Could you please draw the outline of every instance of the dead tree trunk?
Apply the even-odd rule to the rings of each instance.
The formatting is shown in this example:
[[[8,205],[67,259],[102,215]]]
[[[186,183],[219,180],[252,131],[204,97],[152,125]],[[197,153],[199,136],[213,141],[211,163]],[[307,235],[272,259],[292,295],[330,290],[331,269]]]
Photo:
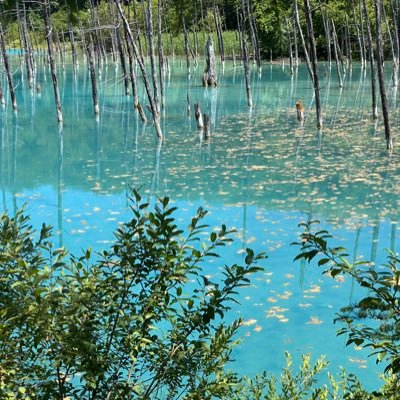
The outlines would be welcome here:
[[[369,52],[370,65],[371,75],[371,85],[372,107],[372,118],[377,120],[378,115],[377,111],[376,88],[376,76],[375,67],[374,52],[373,45],[372,36],[369,18],[366,0],[363,0],[363,6],[367,36]]]
[[[333,30],[333,38],[334,50],[334,54],[337,70],[337,71],[339,86],[341,88],[343,87],[343,83],[341,71],[342,66],[339,59],[338,48],[338,41],[335,26],[335,25],[332,19],[331,23]]]
[[[157,115],[160,115],[159,111],[160,109],[160,105],[158,89],[157,76],[157,70],[155,60],[154,32],[153,24],[152,1],[147,1],[147,31],[149,46],[150,57],[151,67],[151,71],[153,87],[153,92],[155,104],[156,111]]]
[[[257,26],[253,11],[253,9],[252,0],[248,0],[248,14],[250,27],[252,34],[254,37],[255,54],[256,60],[257,65],[260,70],[261,67],[261,55],[259,42]]]
[[[204,140],[209,140],[211,136],[210,125],[210,119],[209,115],[205,113],[203,116],[204,123],[204,127],[203,136]]]
[[[91,40],[90,39],[91,44],[90,45],[87,49],[87,56],[89,63],[89,69],[90,73],[92,90],[93,106],[95,115],[99,115],[99,105],[98,101],[97,88],[96,75],[94,63],[93,48],[92,38],[90,38]]]
[[[163,139],[163,136],[160,123],[160,115],[153,96],[151,92],[150,86],[145,67],[137,46],[134,39],[133,35],[128,22],[126,18],[121,5],[120,0],[116,0],[116,5],[123,21],[124,25],[127,32],[130,44],[134,51],[135,56],[141,70],[144,83],[150,105],[150,108],[153,116],[153,120],[155,125],[157,137],[161,140]]]
[[[331,68],[332,63],[331,50],[331,41],[330,28],[329,19],[327,14],[327,10],[326,3],[325,3],[323,8],[321,3],[319,0],[319,5],[320,5],[323,24],[325,33],[327,57],[329,71]]]
[[[221,62],[224,62],[225,58],[224,49],[223,34],[222,36],[221,20],[219,10],[217,6],[216,6],[214,1],[214,3],[213,12],[215,25],[217,34],[218,45],[220,56]]]
[[[210,86],[214,87],[217,86],[217,77],[215,63],[215,56],[213,42],[211,36],[209,36],[207,42],[205,51],[206,55],[206,65],[205,70],[203,76],[203,86]]]
[[[315,40],[312,18],[311,9],[310,5],[309,0],[304,0],[304,4],[305,14],[307,24],[308,36],[308,40],[310,48],[310,57],[312,72],[313,82],[314,86],[315,102],[316,109],[317,127],[318,129],[322,128],[322,119],[320,98],[319,85],[319,79],[317,65],[317,56]]]
[[[69,33],[71,48],[72,56],[73,72],[75,76],[77,69],[77,53],[74,35],[73,29],[71,23],[69,25]]]
[[[189,46],[188,31],[187,31],[185,22],[183,14],[181,14],[181,20],[183,28],[184,38],[184,42],[185,54],[187,69],[187,74],[189,77],[190,73],[190,67],[189,50]]]
[[[384,79],[383,56],[382,31],[381,28],[381,5],[379,0],[374,0],[374,6],[376,25],[376,31],[377,61],[378,77],[380,92],[382,111],[384,121],[386,144],[389,151],[393,151],[393,146],[391,128],[389,119],[388,106]]]
[[[313,72],[309,55],[301,26],[300,21],[297,0],[294,0],[293,7],[294,5],[294,11],[297,28],[298,31],[300,36],[304,54],[309,74],[312,80],[313,80]]]
[[[204,127],[203,119],[200,106],[198,102],[197,101],[194,105],[195,114],[195,118],[197,123],[197,128],[200,130],[202,130]]]
[[[26,15],[25,2],[23,2],[23,9],[22,30],[23,40],[25,52],[25,57],[27,72],[27,76],[29,88],[32,89],[34,84],[34,71],[33,54],[29,38],[27,27]]]
[[[56,109],[57,117],[58,122],[61,123],[63,120],[62,112],[59,93],[58,83],[57,79],[56,68],[54,60],[53,49],[52,28],[50,20],[50,4],[49,0],[45,0],[44,7],[44,21],[46,37],[48,48],[48,53],[50,66],[54,92]]]
[[[400,50],[399,33],[399,26],[398,21],[396,17],[396,12],[394,7],[393,0],[390,0],[391,11],[394,31],[393,34],[393,38],[392,42],[393,42],[392,48],[393,56],[392,79],[392,86],[397,89],[398,84],[399,66]],[[390,34],[390,31],[387,32]],[[400,10],[397,11],[400,12]]]
[[[118,51],[123,75],[124,87],[125,91],[125,95],[129,96],[129,82],[127,70],[125,57],[124,50],[121,38],[120,27],[120,18],[118,13],[118,16],[117,25],[115,29],[117,44]]]
[[[249,107],[253,107],[253,102],[250,81],[250,72],[248,52],[246,36],[246,28],[245,5],[244,0],[242,0],[241,20],[242,42],[243,59],[245,74],[246,91],[247,97],[247,102]]]
[[[9,64],[8,57],[6,50],[4,36],[3,29],[1,23],[0,24],[0,44],[2,55],[4,67],[6,73],[9,89],[12,105],[12,107],[15,111],[17,108],[17,103],[16,98],[13,81],[12,75]]]
[[[140,111],[139,108],[138,89],[137,86],[137,79],[135,71],[134,58],[131,48],[129,44],[128,34],[127,33],[126,28],[124,28],[124,34],[127,47],[128,58],[129,64],[129,68],[130,78],[132,90],[133,102],[134,108]],[[147,123],[147,119],[145,116],[144,112],[142,113],[139,112],[142,120],[143,122]],[[142,111],[144,110],[140,107]]]
[[[356,31],[357,40],[359,48],[361,66],[364,67],[365,63],[365,54],[363,44],[362,42],[363,38],[361,37],[360,30],[357,20],[356,15],[355,9],[354,0],[352,0],[352,7],[353,21]]]
[[[287,29],[288,48],[289,56],[290,68],[290,72],[292,76],[294,74],[293,61],[293,47],[291,35],[291,31],[290,26],[288,18],[286,21]]]
[[[158,50],[159,72],[160,91],[161,99],[161,106],[164,110],[165,104],[164,83],[165,67],[164,58],[164,54],[162,38],[162,22],[163,4],[162,0],[159,0],[158,3]]]

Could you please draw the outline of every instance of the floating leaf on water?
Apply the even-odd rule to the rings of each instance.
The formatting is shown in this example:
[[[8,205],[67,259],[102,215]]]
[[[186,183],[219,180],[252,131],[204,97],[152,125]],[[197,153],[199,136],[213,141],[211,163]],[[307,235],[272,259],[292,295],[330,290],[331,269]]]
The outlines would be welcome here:
[[[251,319],[244,321],[240,324],[243,326],[249,326],[254,324],[258,321],[255,319]]]
[[[322,321],[316,316],[311,316],[309,321],[306,323],[308,324],[314,325],[318,325],[323,323],[323,321]]]
[[[316,285],[312,285],[310,289],[306,290],[304,290],[304,293],[320,293],[321,289],[320,286]]]

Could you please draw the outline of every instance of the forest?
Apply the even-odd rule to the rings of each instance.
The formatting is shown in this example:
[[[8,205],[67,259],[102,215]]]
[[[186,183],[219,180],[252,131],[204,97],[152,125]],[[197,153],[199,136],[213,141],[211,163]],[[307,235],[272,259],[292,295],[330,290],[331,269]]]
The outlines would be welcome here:
[[[397,151],[399,118],[400,1],[386,0],[31,0],[1,0],[0,9],[0,223],[0,399],[171,400],[253,399],[276,400],[398,400],[400,385],[400,259],[399,255],[400,161]]]

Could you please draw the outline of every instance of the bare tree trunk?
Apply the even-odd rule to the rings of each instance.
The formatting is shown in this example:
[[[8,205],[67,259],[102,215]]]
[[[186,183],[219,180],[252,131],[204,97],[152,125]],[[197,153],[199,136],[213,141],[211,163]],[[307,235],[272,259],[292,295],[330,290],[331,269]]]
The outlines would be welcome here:
[[[159,75],[160,86],[161,102],[161,106],[163,110],[165,106],[164,83],[165,67],[164,58],[164,54],[162,38],[162,21],[163,5],[162,0],[158,0],[158,41]]]
[[[27,72],[27,76],[29,88],[31,89],[33,88],[34,80],[34,68],[32,50],[29,38],[27,27],[26,15],[25,2],[23,2],[23,12],[22,27],[22,31],[25,53],[25,57]]]
[[[118,13],[117,20],[117,25],[115,29],[116,37],[117,41],[117,45],[123,76],[124,85],[125,91],[125,95],[129,95],[129,82],[127,70],[125,57],[124,50],[121,38],[120,27],[120,18]]]
[[[339,86],[341,88],[343,87],[343,83],[342,76],[341,72],[342,66],[339,59],[338,50],[338,41],[336,33],[335,25],[332,19],[331,22],[333,30],[333,37],[334,51],[334,55],[336,63],[337,71]]]
[[[99,107],[97,91],[97,86],[95,69],[94,64],[93,48],[92,37],[90,41],[91,43],[89,47],[88,45],[87,51],[88,55],[87,55],[89,62],[89,68],[91,80],[92,90],[92,94],[94,111],[95,115],[99,115]]]
[[[360,24],[361,42],[363,50],[364,58],[365,62],[364,63],[364,68],[366,68],[367,60],[367,54],[366,50],[365,37],[363,19],[363,0],[359,0],[359,16]]]
[[[209,36],[207,41],[206,48],[206,67],[203,76],[203,86],[217,86],[217,77],[215,65],[215,56],[213,42],[211,36]]]
[[[243,59],[245,74],[246,91],[247,97],[247,102],[249,107],[253,107],[253,102],[250,81],[250,73],[248,53],[246,37],[246,31],[245,8],[245,0],[242,0],[241,27],[242,35],[242,50],[244,55]]]
[[[372,118],[377,120],[378,115],[377,111],[376,88],[376,77],[375,68],[374,53],[372,37],[369,18],[366,0],[363,0],[363,7],[366,27],[369,52],[370,65],[371,75],[371,85],[372,107]]]
[[[204,113],[203,117],[204,123],[204,129],[203,134],[204,140],[209,140],[211,136],[210,125],[210,118],[208,114]]]
[[[292,76],[294,74],[293,63],[293,50],[292,52],[293,47],[291,35],[291,31],[290,26],[288,18],[286,21],[287,29],[288,47],[289,56],[290,68],[290,72]]]
[[[127,31],[125,27],[124,28],[124,34],[127,47],[128,58],[129,62],[129,68],[130,78],[132,89],[133,102],[134,108],[138,110],[141,118],[144,123],[147,123],[147,119],[143,110],[139,103],[138,94],[137,79],[136,75],[135,70],[134,60],[131,48],[129,44],[129,40]]]
[[[382,42],[381,19],[381,5],[379,0],[374,0],[374,7],[376,23],[376,32],[377,60],[378,78],[380,90],[381,101],[382,111],[384,121],[386,144],[389,151],[393,151],[393,146],[391,128],[389,118],[387,99],[385,85],[384,77],[383,60],[383,46]]]
[[[73,70],[74,74],[76,74],[77,66],[77,53],[74,35],[73,29],[71,23],[69,25],[69,33],[71,46],[72,58]]]
[[[197,127],[199,130],[204,128],[203,118],[202,116],[201,109],[199,103],[195,103],[194,106],[195,114],[195,118],[197,123]]]
[[[391,11],[394,30],[393,39],[393,57],[392,80],[392,86],[396,89],[398,85],[399,65],[400,52],[399,31],[399,27],[393,2],[393,0],[390,0]]]
[[[184,44],[186,61],[187,69],[187,74],[189,77],[190,73],[190,69],[189,50],[189,43],[188,34],[183,14],[181,14],[181,20],[183,28],[184,38]]]
[[[213,10],[214,20],[216,28],[218,44],[219,51],[221,62],[224,62],[225,59],[224,48],[223,38],[221,24],[221,20],[219,10],[214,1],[214,5]]]
[[[313,27],[311,10],[309,0],[304,0],[305,15],[307,24],[308,36],[308,40],[310,47],[310,55],[314,88],[316,110],[317,126],[318,129],[322,128],[322,121],[321,108],[319,86],[319,81],[317,63],[317,57],[315,39]]]
[[[365,54],[362,41],[362,37],[361,37],[359,25],[358,26],[355,9],[354,0],[352,0],[352,7],[353,21],[356,31],[357,40],[359,48],[361,66],[364,67],[365,63]]]
[[[300,35],[302,45],[307,67],[311,78],[313,81],[313,72],[310,59],[302,30],[300,22],[297,0],[294,0],[293,7],[294,5],[294,12],[297,28]]]
[[[0,21],[0,46],[2,54],[3,62],[6,73],[9,89],[12,105],[12,107],[15,111],[17,108],[17,104],[15,92],[12,75],[9,64],[8,57],[6,50],[4,38],[4,34],[2,26]]]
[[[147,32],[149,44],[150,57],[151,65],[151,70],[153,87],[153,91],[156,110],[156,112],[159,116],[160,104],[158,91],[157,76],[157,70],[155,60],[154,34],[153,24],[152,1],[147,1]]]
[[[331,51],[331,43],[330,28],[329,19],[327,14],[327,10],[326,3],[324,3],[324,7],[322,7],[321,1],[319,1],[320,9],[321,7],[321,12],[323,23],[325,34],[326,41],[327,55],[328,67],[330,71],[331,69],[332,62]]]
[[[349,27],[348,22],[348,18],[346,14],[346,22],[345,29],[346,35],[345,39],[346,41],[347,59],[350,68],[352,68],[352,49],[350,37]]]
[[[55,64],[54,60],[53,49],[52,28],[50,20],[50,4],[49,0],[45,0],[44,7],[44,20],[46,37],[48,48],[48,53],[51,72],[53,84],[54,93],[56,109],[57,117],[58,122],[61,123],[63,121],[62,110],[60,100],[58,84]]]
[[[163,136],[160,123],[160,117],[156,103],[151,92],[150,86],[145,67],[137,46],[134,39],[133,35],[128,22],[126,18],[121,5],[120,0],[116,0],[116,5],[123,21],[125,29],[126,29],[130,43],[134,51],[135,56],[141,70],[145,88],[146,90],[156,130],[157,137],[161,140],[163,139]]]
[[[259,42],[257,26],[253,11],[253,9],[252,0],[248,0],[248,12],[250,25],[254,36],[254,40],[255,52],[256,62],[259,69],[261,68],[261,55]]]

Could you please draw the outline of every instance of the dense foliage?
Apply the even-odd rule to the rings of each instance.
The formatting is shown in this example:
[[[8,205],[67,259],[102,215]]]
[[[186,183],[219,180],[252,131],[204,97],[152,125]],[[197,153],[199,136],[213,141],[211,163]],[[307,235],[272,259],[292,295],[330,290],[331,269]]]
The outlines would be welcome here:
[[[241,0],[197,0],[193,1],[173,0],[162,0],[161,6],[164,40],[164,46],[171,46],[169,33],[175,38],[183,34],[184,28],[189,32],[203,32],[200,36],[202,47],[204,47],[204,33],[217,32],[217,18],[221,20],[223,32],[239,30]],[[293,42],[296,28],[293,1],[285,0],[247,0],[243,3],[248,4],[251,16],[256,23],[256,35],[260,41],[261,51],[265,58],[272,51],[274,56],[288,56],[290,43]],[[344,52],[347,45],[346,38],[349,37],[354,59],[360,56],[360,44],[357,38],[362,32],[366,43],[365,19],[362,2],[337,0],[330,2],[313,0],[312,4],[314,29],[320,57],[326,57],[327,41],[325,26],[329,20],[334,21],[339,44]],[[63,2],[51,1],[52,21],[55,31],[69,41],[68,31],[71,25],[77,34],[83,29],[87,32],[94,29],[94,25],[102,28],[107,38],[118,24],[116,12],[112,1],[95,1],[70,0]],[[31,0],[21,1],[9,0],[1,2],[2,22],[7,25],[8,40],[16,45],[20,42],[16,21],[25,17],[32,36],[39,43],[43,41],[43,24],[42,19],[43,3]],[[398,11],[396,2],[385,0],[383,4],[385,10],[383,27],[386,50],[390,51],[396,41],[395,28]],[[146,30],[146,1],[125,1],[124,5],[132,25],[137,33],[142,35]],[[373,2],[368,0],[367,5],[373,37],[375,30]],[[306,33],[302,2],[298,2],[302,30]],[[158,9],[158,0],[153,0],[153,17],[156,22]],[[236,52],[240,51],[239,45],[240,39],[236,36],[237,47],[230,45]],[[302,50],[298,32],[297,33],[298,48],[301,55]],[[183,55],[185,50],[180,46],[175,53]],[[192,50],[195,46],[195,39],[190,37]],[[171,47],[165,54],[171,54]]]
[[[347,262],[341,248],[328,248],[326,240],[328,234],[324,231],[311,233],[308,224],[302,237],[300,258],[310,260],[318,254],[324,255],[318,265],[331,264],[329,271],[333,277],[338,273],[350,273],[360,285],[370,288],[369,296],[356,304],[350,311],[356,314],[361,307],[368,317],[377,319],[381,325],[355,327],[346,310],[345,321],[350,343],[372,346],[380,361],[387,360],[387,373],[383,388],[373,393],[366,392],[355,377],[342,372],[339,378],[328,372],[328,384],[319,384],[319,377],[329,363],[322,357],[312,364],[310,354],[304,355],[299,371],[294,371],[291,356],[287,354],[287,365],[279,378],[264,372],[254,378],[241,377],[227,369],[241,320],[226,323],[225,316],[241,287],[249,284],[249,275],[262,269],[255,263],[265,258],[264,254],[256,255],[248,248],[242,265],[222,266],[222,280],[218,282],[203,274],[201,266],[208,257],[218,257],[216,250],[230,241],[230,231],[224,226],[212,232],[205,241],[198,239],[207,226],[201,222],[206,213],[201,207],[190,223],[186,233],[176,225],[174,217],[175,208],[170,206],[168,198],[160,199],[153,209],[134,191],[131,206],[132,219],[117,229],[112,247],[93,258],[89,249],[80,257],[71,256],[63,249],[55,249],[50,239],[51,228],[43,224],[39,233],[34,233],[27,217],[20,211],[13,217],[3,214],[0,219],[1,292],[0,299],[0,398],[5,399],[213,399],[266,399],[271,400],[316,399],[320,400],[337,399],[370,400],[380,398],[395,400],[399,389],[398,295],[398,260],[391,254],[388,270],[376,272],[372,269],[358,270]]]
[[[223,320],[239,288],[249,283],[248,275],[261,269],[253,265],[264,255],[256,255],[248,248],[244,265],[222,266],[224,279],[220,282],[213,282],[201,273],[200,264],[210,257],[217,257],[216,250],[230,241],[229,232],[223,225],[219,231],[210,233],[208,241],[200,242],[199,234],[205,227],[201,222],[206,212],[200,208],[189,225],[186,236],[177,226],[173,217],[174,207],[169,207],[168,198],[159,201],[153,212],[148,210],[149,205],[143,202],[135,191],[135,201],[131,208],[132,219],[117,229],[113,246],[94,260],[89,249],[80,257],[69,256],[64,249],[54,249],[49,239],[51,228],[44,224],[39,235],[35,240],[27,217],[20,212],[13,218],[2,215],[0,223],[1,284],[0,305],[1,312],[0,333],[0,399],[15,398],[63,399],[67,396],[91,399],[121,398],[177,398],[182,393],[186,399],[201,399],[226,395],[235,376],[225,370],[240,320],[227,325]]]

